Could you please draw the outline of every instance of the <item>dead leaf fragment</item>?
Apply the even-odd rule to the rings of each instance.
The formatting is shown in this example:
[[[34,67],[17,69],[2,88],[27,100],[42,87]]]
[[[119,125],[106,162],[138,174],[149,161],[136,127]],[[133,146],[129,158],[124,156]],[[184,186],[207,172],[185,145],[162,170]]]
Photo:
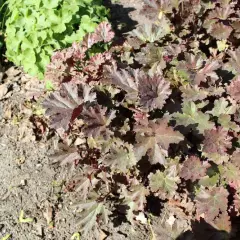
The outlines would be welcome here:
[[[4,99],[5,98],[7,93],[8,93],[9,88],[9,84],[3,84],[1,85],[0,86],[0,100]]]
[[[53,208],[50,206],[49,205],[46,209],[46,210],[43,214],[43,215],[46,220],[49,227],[53,227]]]
[[[142,224],[147,224],[147,219],[144,214],[145,213],[141,212],[136,216],[136,220],[140,222]]]

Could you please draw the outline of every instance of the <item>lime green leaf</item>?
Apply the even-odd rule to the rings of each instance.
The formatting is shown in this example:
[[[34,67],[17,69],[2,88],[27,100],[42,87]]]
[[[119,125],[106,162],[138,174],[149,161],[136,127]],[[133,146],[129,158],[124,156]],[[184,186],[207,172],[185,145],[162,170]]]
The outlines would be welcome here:
[[[61,0],[42,0],[43,4],[44,7],[50,9],[55,8],[59,5],[60,1]]]
[[[84,15],[83,17],[82,15],[81,22],[81,29],[82,27],[85,31],[92,32],[93,32],[97,25],[96,23],[92,21],[92,20],[88,15]]]
[[[64,23],[60,23],[57,25],[53,25],[52,28],[56,33],[61,33],[65,31],[66,29],[66,25]]]

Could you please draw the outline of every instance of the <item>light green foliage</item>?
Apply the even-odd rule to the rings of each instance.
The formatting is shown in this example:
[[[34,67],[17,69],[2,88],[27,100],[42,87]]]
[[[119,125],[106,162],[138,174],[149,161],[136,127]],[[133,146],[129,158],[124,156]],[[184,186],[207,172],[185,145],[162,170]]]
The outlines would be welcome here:
[[[101,0],[18,0],[9,0],[9,8],[10,14],[6,23],[6,42],[7,50],[6,55],[8,59],[18,65],[22,65],[26,73],[42,78],[47,65],[50,61],[50,57],[55,50],[69,46],[71,43],[81,41],[85,34],[94,30],[98,23],[106,19],[108,12],[105,7],[101,6]]]
[[[179,177],[177,176],[177,172],[175,166],[173,166],[163,172],[157,170],[156,173],[150,173],[148,177],[149,179],[149,183],[150,189],[154,192],[158,192],[159,196],[164,199],[167,197],[172,197],[177,189],[177,184],[179,181]]]
[[[193,102],[184,102],[182,105],[182,113],[180,113],[178,112],[173,114],[173,116],[176,121],[177,125],[182,125],[187,126],[191,124],[198,124],[198,129],[200,133],[204,132],[204,130],[208,129],[212,129],[214,125],[213,123],[209,121],[209,115],[202,112],[198,110],[199,106],[198,106]]]
[[[224,98],[221,98],[214,101],[214,108],[212,110],[207,112],[207,113],[211,113],[213,116],[220,117],[221,114],[228,114],[230,115],[235,113],[236,111],[236,107],[237,109],[236,105],[232,105],[228,106],[229,105],[228,101]]]

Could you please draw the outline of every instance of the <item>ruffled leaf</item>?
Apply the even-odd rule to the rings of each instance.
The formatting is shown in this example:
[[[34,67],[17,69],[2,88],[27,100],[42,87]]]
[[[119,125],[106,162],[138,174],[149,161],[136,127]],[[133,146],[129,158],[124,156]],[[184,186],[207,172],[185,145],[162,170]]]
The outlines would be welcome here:
[[[233,80],[227,88],[228,93],[232,98],[238,102],[240,102],[240,76],[239,76]]]
[[[206,99],[209,93],[207,90],[199,88],[197,85],[190,86],[189,84],[185,86],[181,86],[180,89],[182,93],[182,97],[187,101],[194,101],[201,100]]]
[[[141,25],[128,34],[130,35],[129,36],[135,37],[139,39],[143,42],[150,42],[152,43],[161,39],[165,36],[170,33],[170,28],[166,20],[161,26],[154,24],[147,24]]]
[[[112,83],[117,86],[121,88],[123,90],[127,92],[127,96],[125,97],[131,101],[135,101],[137,100],[138,92],[138,75],[139,71],[138,70],[134,70],[128,71],[124,70],[118,71],[114,68],[107,68],[109,73],[109,77]]]
[[[198,129],[200,133],[202,133],[207,129],[211,129],[214,127],[214,123],[210,122],[209,119],[210,118],[208,114],[204,114],[203,112],[199,111],[197,105],[193,102],[184,102],[182,106],[182,113],[178,113],[178,112],[173,114],[173,118],[176,120],[176,124],[179,125],[187,126],[197,124],[197,129]]]
[[[89,33],[89,34],[85,36],[82,42],[82,45],[88,48],[92,47],[93,44],[100,42],[105,42],[105,43],[109,42],[113,39],[115,34],[114,33],[112,30],[111,24],[107,22],[101,22],[97,27],[93,33]]]
[[[185,160],[182,166],[182,168],[179,175],[180,175],[180,177],[185,179],[186,180],[196,181],[196,180],[200,179],[206,175],[206,172],[210,165],[208,162],[201,162],[201,161],[198,157],[192,156]]]
[[[214,153],[223,154],[229,149],[232,147],[232,141],[231,143],[232,137],[228,135],[228,131],[224,130],[222,127],[218,127],[220,128],[209,130],[205,130],[204,134],[205,138],[203,142],[203,152],[210,153]]]
[[[198,216],[201,216],[210,221],[214,220],[214,218],[218,216],[220,212],[224,212],[227,210],[228,204],[228,191],[222,187],[215,187],[208,189],[203,189],[205,188],[200,189],[196,196],[196,204],[197,212]]]
[[[81,231],[83,235],[83,236],[87,236],[87,235],[96,225],[97,219],[99,223],[99,221],[101,221],[106,224],[108,223],[108,220],[109,210],[106,209],[103,202],[98,202],[96,196],[88,200],[74,205],[78,208],[77,209],[82,211],[78,221],[76,224],[81,226]]]
[[[155,75],[151,77],[147,75],[142,74],[139,78],[139,86],[140,104],[147,108],[151,110],[158,108],[158,109],[162,109],[165,103],[172,91],[171,91],[169,82],[165,81],[165,79],[160,75]]]
[[[233,50],[229,50],[228,53],[230,55],[230,59],[229,57],[227,64],[226,62],[225,68],[226,70],[231,71],[235,74],[236,72],[236,74],[240,74],[240,47],[236,48],[238,49]]]
[[[111,111],[107,114],[107,108],[105,107],[103,108],[99,106],[101,105],[93,105],[95,106],[86,107],[84,106],[80,116],[84,121],[83,132],[89,137],[95,137],[103,135],[103,136],[107,137],[112,134],[108,127],[113,119],[115,118],[115,115],[116,111]]]
[[[60,163],[60,165],[73,164],[79,160],[81,159],[81,157],[79,153],[77,148],[75,147],[62,146],[60,150],[61,151],[56,152],[55,154],[51,156],[51,158],[54,162],[55,163]]]
[[[216,117],[218,117],[222,114],[228,114],[230,115],[235,113],[236,111],[236,107],[238,106],[234,105],[230,105],[229,107],[229,103],[225,98],[221,98],[214,101],[214,107],[211,111],[207,111],[207,113],[209,113]]]
[[[137,162],[135,157],[132,145],[124,143],[126,144],[122,145],[119,146],[119,144],[113,145],[110,148],[110,152],[103,157],[102,160],[101,160],[104,165],[111,167],[112,170],[120,170],[120,171],[125,173],[126,171],[135,165],[136,165],[136,161]]]
[[[144,65],[144,66],[148,66],[151,70],[153,72],[154,72],[158,71],[158,69],[163,69],[166,67],[166,63],[164,59],[164,53],[162,48],[158,47],[151,43],[150,43],[146,45],[146,47],[141,48],[141,52],[137,53],[135,56],[135,60]]]
[[[46,110],[46,116],[50,116],[51,124],[50,126],[55,129],[59,129],[61,128],[65,130],[67,130],[69,126],[69,124],[73,122],[75,118],[79,116],[82,110],[82,104],[86,101],[90,100],[91,101],[95,98],[93,94],[90,98],[90,91],[86,90],[88,93],[87,92],[85,96],[79,96],[79,93],[78,86],[70,83],[63,83],[60,92],[57,92],[51,93],[49,97],[44,100],[43,105],[43,106]]]
[[[152,192],[153,192],[160,195],[160,197],[164,199],[173,197],[178,187],[177,184],[179,182],[179,178],[175,169],[174,166],[163,172],[157,170],[156,173],[150,173],[148,177],[149,179],[149,186]]]
[[[217,228],[219,231],[223,231],[229,233],[231,232],[231,223],[230,218],[227,212],[226,211],[222,213],[221,212],[220,216],[219,216],[214,220],[214,224]]]
[[[138,144],[135,147],[135,151],[136,159],[139,160],[145,155],[148,154],[150,163],[153,164],[159,163],[163,164],[166,162],[165,158],[168,154],[168,149],[170,144],[174,143],[178,143],[184,139],[183,135],[179,132],[173,130],[173,128],[168,126],[168,121],[164,119],[154,122],[149,120],[149,124],[145,126],[141,125],[135,126],[134,130],[136,131],[137,135],[137,140]]]
[[[211,30],[210,34],[217,39],[228,39],[232,31],[233,30],[231,26],[224,25],[224,24],[220,22],[215,24],[214,24],[212,28],[211,29]]]

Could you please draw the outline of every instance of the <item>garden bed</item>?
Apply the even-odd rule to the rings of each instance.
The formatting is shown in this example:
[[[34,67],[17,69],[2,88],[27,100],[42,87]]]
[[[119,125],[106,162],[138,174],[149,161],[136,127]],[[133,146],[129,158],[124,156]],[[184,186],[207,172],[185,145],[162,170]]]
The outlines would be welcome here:
[[[7,39],[7,57],[21,67],[17,67],[2,57],[0,69],[0,215],[0,240],[70,239],[119,240],[123,239],[136,240],[146,239],[153,240],[205,240],[239,239],[240,230],[240,133],[240,57],[240,5],[239,1],[195,1],[191,6],[186,2],[160,1],[123,0],[109,1],[103,3],[110,11],[110,16],[103,6],[84,6],[85,13],[91,13],[81,17],[81,24],[77,32],[70,28],[80,19],[81,11],[69,21],[62,11],[58,16],[59,6],[51,13],[67,22],[62,25],[54,22],[55,40],[47,39],[56,49],[46,47],[47,43],[29,50],[29,42],[23,39],[23,51],[11,46],[12,42]],[[83,39],[81,43],[72,45],[71,41],[79,36]],[[13,13],[12,20],[7,22],[8,27],[16,20]],[[9,27],[7,31],[9,35],[16,33]],[[44,67],[46,82],[37,78],[44,78]],[[31,22],[24,27],[31,29]],[[38,41],[32,40],[31,48]],[[60,32],[66,34],[62,38]],[[45,31],[51,32],[51,27]]]

